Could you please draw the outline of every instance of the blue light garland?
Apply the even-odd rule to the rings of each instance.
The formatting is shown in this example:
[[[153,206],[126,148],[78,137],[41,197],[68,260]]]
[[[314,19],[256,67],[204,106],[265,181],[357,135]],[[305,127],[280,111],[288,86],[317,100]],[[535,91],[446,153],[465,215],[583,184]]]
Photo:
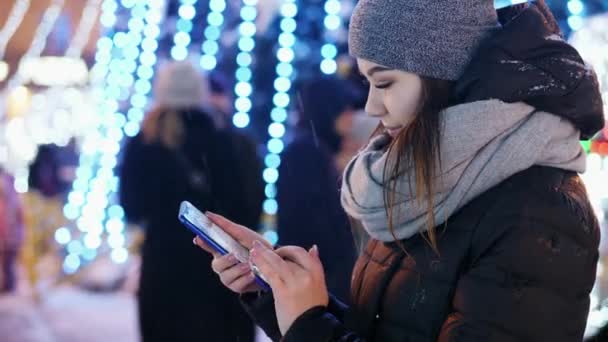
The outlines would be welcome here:
[[[298,7],[295,0],[285,0],[281,8],[281,14],[282,18],[280,23],[281,33],[278,38],[279,42],[279,48],[276,55],[279,62],[276,67],[276,77],[274,83],[274,87],[276,91],[273,98],[274,107],[271,112],[272,123],[268,126],[268,131],[270,138],[267,144],[268,153],[265,158],[265,168],[263,172],[263,178],[266,184],[265,189],[266,198],[263,204],[263,209],[266,214],[273,215],[277,213],[278,207],[276,199],[276,185],[279,175],[278,168],[281,162],[280,155],[284,147],[283,138],[285,131],[284,121],[286,121],[288,114],[287,110],[290,102],[290,97],[288,93],[292,85],[293,67],[292,63],[295,57],[294,46],[296,42],[295,32],[297,27],[295,17],[298,11]]]
[[[108,34],[100,38],[97,43],[96,62],[92,70],[92,82],[99,97],[103,97],[98,115],[99,129],[101,129],[101,121],[105,114],[118,107],[117,99],[120,93],[120,89],[117,85],[119,76],[116,71],[113,55],[118,54],[125,45],[124,37],[118,32],[113,32],[109,29],[117,22],[115,13],[118,9],[118,3],[113,0],[105,0],[102,5],[102,12],[100,16],[100,22]],[[90,202],[92,198],[88,196],[89,186],[92,182],[93,172],[96,168],[97,150],[97,143],[101,138],[101,134],[98,129],[95,134],[86,137],[83,144],[80,159],[80,164],[76,172],[77,176],[72,189],[68,196],[68,201],[63,210],[66,217],[70,220],[75,220],[79,218],[87,204],[87,212],[91,212],[91,206]],[[96,250],[92,248],[84,253],[84,247],[78,236],[74,236],[68,228],[60,227],[55,233],[55,238],[58,243],[65,245],[68,253],[63,262],[63,270],[67,273],[74,273],[81,266],[81,257],[88,259],[95,258]],[[88,231],[90,227],[86,227],[86,219],[78,220],[78,228],[83,232]],[[98,220],[102,221],[104,214],[97,212]],[[107,87],[102,90],[100,85],[107,81]],[[101,234],[101,229],[96,229]]]
[[[567,6],[569,14],[567,21],[568,25],[573,31],[577,31],[583,27],[584,23],[583,17],[585,9],[584,3],[580,0],[570,0],[567,2]]]
[[[207,26],[204,32],[204,40],[201,46],[202,54],[200,61],[200,66],[204,69],[209,71],[214,69],[217,65],[217,55],[220,47],[219,44],[220,33],[224,22],[224,12],[227,6],[225,0],[209,0],[209,13],[207,16]]]
[[[320,65],[320,70],[325,74],[334,74],[337,70],[336,58],[338,53],[338,49],[331,38],[332,31],[336,31],[342,25],[342,21],[339,15],[341,8],[341,4],[339,0],[327,0],[325,3],[324,8],[326,15],[324,21],[325,31],[325,38],[328,42],[321,47],[321,55],[323,59]]]
[[[58,242],[66,245],[68,253],[64,261],[64,271],[69,274],[77,271],[83,261],[89,261],[95,258],[102,243],[102,236],[105,231],[112,261],[119,263],[126,262],[129,253],[124,246],[125,240],[124,210],[118,205],[109,205],[109,201],[118,190],[118,178],[114,173],[121,142],[125,134],[132,136],[136,134],[143,116],[143,109],[146,103],[146,96],[151,90],[150,80],[154,73],[155,55],[164,5],[164,0],[122,0],[122,6],[130,9],[130,18],[128,22],[128,32],[116,32],[110,37],[101,37],[97,45],[96,64],[93,69],[97,82],[105,80],[100,107],[100,125],[97,133],[86,138],[84,144],[76,179],[64,210],[66,217],[72,220],[76,219],[78,229],[82,232],[81,239],[73,239],[70,232],[62,227],[56,231],[55,237]],[[118,111],[118,103],[129,99],[132,107],[126,116]],[[102,25],[115,23],[114,11],[111,15],[102,12]],[[117,3],[112,0],[106,0],[101,10],[117,10]],[[129,97],[132,85],[134,90],[133,95]]]
[[[128,121],[123,120],[124,115],[120,113],[115,114],[121,119],[114,123],[128,136],[134,136],[138,132],[148,98],[152,88],[151,81],[154,74],[154,67],[157,61],[156,53],[165,3],[165,0],[155,0],[153,1],[144,1],[149,7],[141,26],[143,35],[140,43],[139,66],[135,74],[136,78],[130,100],[131,107],[127,114]],[[107,233],[107,243],[111,250],[111,257],[114,262],[119,263],[125,262],[128,257],[128,251],[124,246],[125,242],[124,227],[124,210],[117,203],[109,207],[104,207],[108,217],[104,227]],[[108,169],[116,180],[116,185],[111,188],[110,196],[114,198],[118,188],[118,179],[115,175],[116,163],[112,163],[113,167]],[[115,161],[118,151],[112,151],[103,156]],[[116,141],[120,142],[124,136],[117,131],[113,136]],[[131,73],[136,71],[130,68]]]
[[[253,87],[251,82],[252,76],[252,72],[251,65],[253,60],[252,53],[255,46],[255,42],[254,38],[256,31],[255,20],[257,16],[257,0],[243,0],[243,5],[240,12],[241,20],[239,31],[240,37],[238,41],[238,47],[239,51],[236,60],[238,66],[235,75],[237,82],[235,86],[235,94],[236,98],[234,103],[235,113],[233,116],[233,123],[235,127],[242,128],[247,127],[250,122],[250,117],[249,113],[252,107],[252,102],[250,98],[253,92]]]
[[[171,50],[171,57],[176,60],[185,60],[188,56],[188,47],[191,42],[191,37],[190,33],[193,28],[193,20],[196,15],[196,7],[195,7],[197,0],[180,0],[180,6],[178,10],[178,14],[179,18],[176,24],[176,32],[173,37],[173,41],[174,45]]]

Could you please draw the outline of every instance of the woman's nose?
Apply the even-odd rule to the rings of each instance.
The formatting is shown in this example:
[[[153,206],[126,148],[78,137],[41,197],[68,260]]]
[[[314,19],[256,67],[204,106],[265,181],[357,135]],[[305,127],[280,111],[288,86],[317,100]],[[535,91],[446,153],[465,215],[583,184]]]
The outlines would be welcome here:
[[[386,115],[387,113],[383,105],[374,104],[372,101],[368,100],[367,104],[366,102],[365,110],[368,116],[376,118],[380,118]]]
[[[375,118],[379,118],[384,116],[388,114],[386,109],[384,105],[380,99],[378,99],[376,95],[372,89],[368,95],[368,97],[365,108],[366,113],[370,116]]]

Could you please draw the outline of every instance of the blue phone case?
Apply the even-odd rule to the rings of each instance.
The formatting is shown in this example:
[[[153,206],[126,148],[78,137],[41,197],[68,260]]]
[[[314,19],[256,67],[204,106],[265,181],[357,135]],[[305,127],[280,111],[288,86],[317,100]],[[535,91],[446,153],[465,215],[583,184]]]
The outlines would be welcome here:
[[[183,213],[185,205],[189,205],[193,207],[193,205],[188,202],[184,203],[185,201],[180,206],[180,212],[178,216],[181,223],[185,225],[188,229],[201,238],[213,248],[222,255],[228,254],[228,252],[210,237],[202,231],[198,229],[196,225],[188,220]],[[271,291],[271,287],[262,279],[261,279],[259,275],[254,272],[256,282],[266,291]]]

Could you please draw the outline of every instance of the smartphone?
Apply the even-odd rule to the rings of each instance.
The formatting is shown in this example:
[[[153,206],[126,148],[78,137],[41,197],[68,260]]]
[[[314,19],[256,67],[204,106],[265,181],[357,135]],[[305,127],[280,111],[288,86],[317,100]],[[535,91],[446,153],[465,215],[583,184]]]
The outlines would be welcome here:
[[[181,222],[194,233],[201,238],[213,248],[222,255],[231,253],[242,263],[248,263],[251,267],[257,282],[264,290],[269,291],[270,287],[256,266],[251,263],[249,259],[249,250],[236,241],[228,234],[215,224],[203,213],[188,201],[184,201],[181,203],[178,217]]]

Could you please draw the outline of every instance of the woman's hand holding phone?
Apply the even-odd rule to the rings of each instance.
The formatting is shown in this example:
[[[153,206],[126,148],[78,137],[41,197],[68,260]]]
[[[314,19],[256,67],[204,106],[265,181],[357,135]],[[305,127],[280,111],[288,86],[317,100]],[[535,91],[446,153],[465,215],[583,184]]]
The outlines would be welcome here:
[[[259,234],[243,226],[236,224],[221,216],[211,213],[206,213],[207,217],[244,247],[251,251],[251,259],[263,274],[267,277],[275,298],[275,306],[279,328],[283,335],[287,332],[295,320],[306,311],[317,306],[328,306],[329,297],[325,283],[325,275],[316,245],[310,251],[294,246],[282,247],[275,251],[269,243]],[[219,276],[222,283],[232,291],[240,294],[263,290],[257,282],[249,264],[238,261],[234,255],[228,254],[223,256],[197,236],[193,242],[213,255],[212,268]]]
[[[233,254],[222,255],[206,243],[203,239],[196,237],[193,242],[206,251],[213,255],[212,268],[218,275],[222,283],[233,292],[241,294],[251,292],[261,291],[262,287],[257,283],[249,264],[239,262]],[[254,241],[258,241],[264,244],[272,250],[272,247],[261,235],[250,229],[241,225],[236,224],[225,218],[219,215],[208,212],[206,214],[208,218],[221,228],[243,246],[249,250],[253,247]]]
[[[287,246],[274,250],[269,248],[264,244],[256,242],[250,256],[260,271],[267,278],[274,297],[277,322],[281,333],[285,335],[297,318],[309,310],[318,306],[327,307],[329,300],[329,294],[326,286],[324,270],[319,256],[319,252],[316,245],[308,251],[300,247],[294,246]]]

